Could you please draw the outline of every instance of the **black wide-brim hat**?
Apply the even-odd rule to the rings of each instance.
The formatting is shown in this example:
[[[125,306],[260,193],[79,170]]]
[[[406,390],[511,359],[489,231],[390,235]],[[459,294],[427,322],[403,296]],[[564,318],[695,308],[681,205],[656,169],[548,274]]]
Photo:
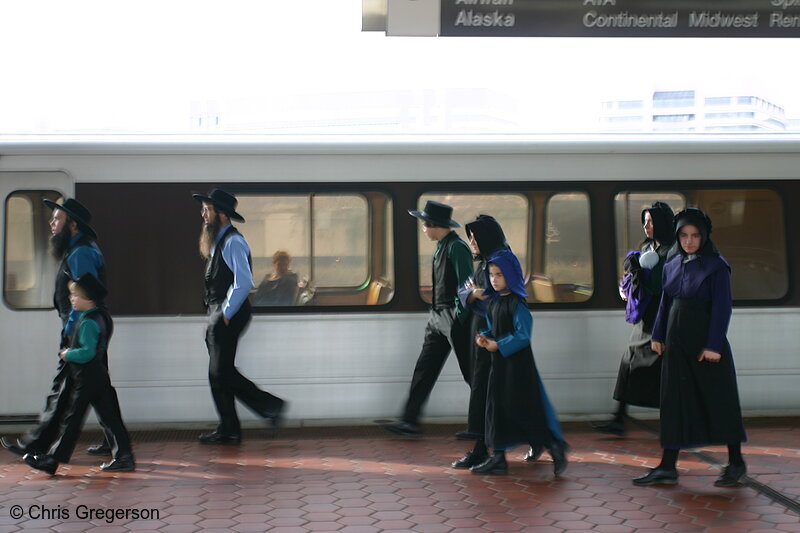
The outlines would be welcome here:
[[[65,212],[70,218],[76,222],[79,228],[93,239],[97,239],[97,234],[90,225],[92,215],[88,209],[75,199],[67,198],[60,204],[48,199],[43,200],[44,204],[51,209],[59,209]]]
[[[451,219],[453,208],[448,205],[434,201],[429,200],[422,211],[416,210],[408,210],[409,214],[419,219],[429,223],[435,226],[444,227],[460,227],[460,224]]]
[[[102,303],[107,295],[107,289],[99,279],[89,272],[87,272],[74,281],[78,287],[79,287],[85,292],[87,297],[96,303]]]
[[[238,204],[238,200],[234,196],[219,188],[214,188],[206,195],[195,193],[191,196],[201,202],[205,202],[213,204],[216,208],[224,213],[231,219],[241,222],[245,222],[245,219],[235,210]]]

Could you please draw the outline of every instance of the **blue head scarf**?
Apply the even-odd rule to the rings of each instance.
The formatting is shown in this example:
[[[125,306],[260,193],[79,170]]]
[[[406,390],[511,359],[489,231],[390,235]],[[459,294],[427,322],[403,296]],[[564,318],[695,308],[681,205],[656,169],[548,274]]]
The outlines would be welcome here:
[[[516,256],[510,250],[504,249],[493,252],[488,259],[488,263],[497,265],[503,273],[509,290],[515,294],[523,298],[527,298],[527,293],[525,289],[525,282],[520,264]],[[487,287],[484,292],[496,298],[498,294],[491,285],[489,270],[487,267],[486,272],[486,281]]]

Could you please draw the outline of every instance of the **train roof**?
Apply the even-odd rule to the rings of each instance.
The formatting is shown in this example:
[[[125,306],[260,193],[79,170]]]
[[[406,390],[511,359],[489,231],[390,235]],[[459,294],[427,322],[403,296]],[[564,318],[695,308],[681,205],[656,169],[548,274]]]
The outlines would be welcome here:
[[[136,135],[38,135],[0,136],[0,155],[139,155],[244,154],[432,154],[553,154],[576,153],[594,154],[617,153],[643,154],[650,153],[739,153],[753,151],[761,153],[800,153],[800,134],[603,134],[591,135],[377,135],[278,136]]]

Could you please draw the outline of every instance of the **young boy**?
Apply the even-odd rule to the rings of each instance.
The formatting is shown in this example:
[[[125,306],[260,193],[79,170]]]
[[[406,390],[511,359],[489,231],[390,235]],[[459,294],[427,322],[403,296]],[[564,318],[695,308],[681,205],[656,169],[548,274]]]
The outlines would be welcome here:
[[[521,444],[529,444],[534,452],[548,448],[553,459],[554,475],[559,476],[567,466],[566,452],[568,448],[536,367],[531,349],[532,317],[525,302],[526,294],[520,263],[510,250],[498,250],[489,257],[486,292],[490,297],[487,312],[487,329],[476,336],[476,343],[492,353],[486,409],[486,445],[493,449],[493,456],[469,470],[477,474],[505,474],[508,468],[504,451]]]
[[[70,302],[75,310],[80,313],[71,341],[71,347],[60,352],[60,357],[69,364],[71,375],[74,382],[74,389],[60,438],[53,445],[48,454],[36,455],[30,454],[24,455],[24,461],[33,468],[54,474],[60,463],[68,463],[84,423],[89,405],[93,407],[112,447],[114,458],[111,462],[102,464],[101,469],[109,471],[133,471],[135,466],[128,433],[122,420],[117,395],[111,383],[108,371],[107,356],[108,343],[113,332],[113,322],[103,303],[107,291],[101,282],[89,272],[69,284]]]

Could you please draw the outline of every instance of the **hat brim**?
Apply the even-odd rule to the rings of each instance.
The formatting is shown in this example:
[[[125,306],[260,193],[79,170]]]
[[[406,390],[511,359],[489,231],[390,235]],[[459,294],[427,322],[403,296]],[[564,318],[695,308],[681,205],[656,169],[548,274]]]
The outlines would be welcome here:
[[[221,211],[225,213],[230,218],[239,222],[245,222],[244,217],[235,211],[228,208],[220,204],[211,198],[207,196],[202,194],[195,193],[191,195],[196,201],[202,202],[211,203]]]
[[[93,228],[74,212],[60,204],[48,199],[43,199],[43,203],[52,210],[59,209],[68,214],[77,224],[82,231],[94,239],[97,239],[97,234]]]
[[[445,221],[431,218],[425,211],[413,210],[408,210],[409,214],[419,219],[439,227],[461,227],[459,223],[453,220],[449,220]]]

